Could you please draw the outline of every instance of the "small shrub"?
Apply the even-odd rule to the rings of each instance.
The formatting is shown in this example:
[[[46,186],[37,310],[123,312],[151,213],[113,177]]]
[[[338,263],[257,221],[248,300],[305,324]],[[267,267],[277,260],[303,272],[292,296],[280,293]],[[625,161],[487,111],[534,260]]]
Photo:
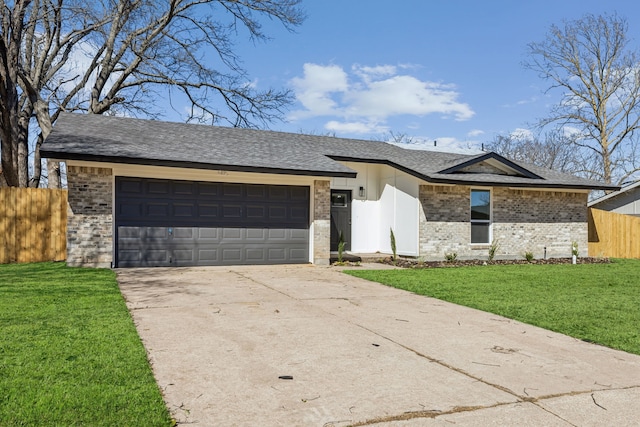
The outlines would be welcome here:
[[[343,264],[343,255],[345,244],[344,237],[342,232],[341,230],[339,234],[338,251],[338,262],[339,264]]]
[[[455,252],[451,252],[449,253],[445,253],[445,258],[446,262],[454,263],[457,259],[457,253]]]
[[[579,257],[578,243],[575,241],[573,241],[572,244],[572,255],[577,257],[578,255]]]
[[[395,264],[397,257],[396,245],[396,241],[394,233],[392,228],[390,228],[390,242],[392,253],[392,259],[394,263]]]
[[[494,239],[491,244],[488,250],[488,261],[493,261],[496,253],[499,248],[499,244],[497,240]]]
[[[534,256],[533,252],[529,251],[526,251],[524,254],[524,259],[528,262],[532,262],[534,258]]]

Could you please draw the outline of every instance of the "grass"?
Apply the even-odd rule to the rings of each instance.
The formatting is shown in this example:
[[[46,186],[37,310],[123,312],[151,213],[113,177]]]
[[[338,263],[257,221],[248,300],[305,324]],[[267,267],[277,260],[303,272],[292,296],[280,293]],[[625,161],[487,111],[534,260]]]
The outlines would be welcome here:
[[[70,268],[58,263],[0,265],[0,426],[30,426],[53,425],[78,426],[171,426],[172,422],[150,368],[144,349],[117,285],[114,272],[102,269]]]
[[[514,265],[449,268],[364,271],[356,270],[345,272],[352,275],[416,293],[493,313],[585,340],[640,355],[640,260],[615,260],[609,264],[549,265]]]

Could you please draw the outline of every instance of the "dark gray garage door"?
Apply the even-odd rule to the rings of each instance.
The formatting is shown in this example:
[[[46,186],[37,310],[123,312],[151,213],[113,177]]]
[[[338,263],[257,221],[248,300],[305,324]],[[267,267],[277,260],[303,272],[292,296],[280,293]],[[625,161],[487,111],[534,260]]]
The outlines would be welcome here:
[[[116,267],[263,264],[292,263],[305,263],[309,261],[309,187],[299,186],[202,182],[121,177],[116,177]]]

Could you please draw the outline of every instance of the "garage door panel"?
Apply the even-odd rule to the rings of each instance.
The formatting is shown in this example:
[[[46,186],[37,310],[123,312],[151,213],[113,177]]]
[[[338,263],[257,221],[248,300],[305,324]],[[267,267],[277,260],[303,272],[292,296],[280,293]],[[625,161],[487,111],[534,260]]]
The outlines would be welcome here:
[[[253,248],[245,248],[245,259],[244,261],[250,264],[261,264],[266,262],[267,258],[265,253],[267,250],[267,248],[261,247],[257,247]]]
[[[268,206],[268,217],[271,222],[286,222],[288,218],[287,211],[287,205],[277,205],[273,206]]]
[[[141,194],[143,191],[143,183],[141,179],[126,179],[128,180],[116,181],[116,192],[119,192],[121,194]]]
[[[211,203],[198,203],[198,215],[202,220],[206,219],[207,220],[211,219],[216,220],[219,216],[219,205]]]
[[[159,195],[166,196],[170,195],[170,181],[166,180],[147,180],[147,193],[157,196]]]
[[[266,201],[268,193],[267,190],[268,187],[264,185],[246,185],[246,194],[247,198],[253,201],[257,200]]]
[[[281,240],[286,240],[287,238],[287,231],[284,229],[269,229],[267,230],[268,234],[267,238],[272,241]]]
[[[129,218],[138,218],[142,215],[143,211],[142,212],[143,207],[142,203],[138,202],[130,202],[128,203],[124,203],[119,205],[116,210],[116,215],[120,218],[126,219]]]
[[[245,239],[252,242],[252,243],[259,242],[266,242],[267,240],[268,234],[268,230],[266,229],[259,229],[255,228],[257,229],[245,229]]]
[[[177,263],[175,264],[187,263],[192,266],[196,259],[194,255],[195,250],[191,248],[189,249],[183,248],[185,249],[175,249],[171,252],[173,257],[172,262]]]
[[[234,220],[237,222],[242,218],[242,206],[240,205],[224,204],[222,211],[222,217],[223,221]]]
[[[303,263],[308,261],[308,250],[303,248],[290,248],[289,253],[288,259],[292,262],[296,262]]]
[[[309,216],[309,209],[305,207],[291,207],[290,210],[290,219],[302,223],[306,221]]]
[[[290,240],[304,241],[308,241],[308,234],[307,230],[299,229],[287,229],[288,233],[287,239]]]
[[[267,207],[263,205],[246,205],[246,219],[248,220],[259,221],[259,223],[263,223],[267,218]]]
[[[198,254],[198,258],[200,262],[200,265],[215,265],[219,263],[218,256],[218,250],[214,248],[210,249],[199,249]]]
[[[222,195],[225,197],[235,198],[239,198],[242,197],[243,193],[243,184],[233,184],[226,183],[222,184]]]
[[[309,259],[309,187],[303,187],[257,184],[217,183],[116,177],[116,201],[117,267],[142,266],[257,264],[301,262],[306,263]]]
[[[199,241],[213,241],[217,242],[220,238],[221,234],[219,228],[196,228]]]
[[[192,218],[197,216],[195,202],[191,203],[175,203],[175,201],[172,205],[173,209],[173,216],[175,217]]]
[[[189,240],[194,241],[196,240],[196,236],[194,232],[194,228],[190,227],[176,227],[174,228],[173,229],[173,239],[176,240]]]
[[[173,181],[172,184],[173,185],[172,194],[178,195],[195,196],[197,195],[196,186],[196,182],[182,181]]]
[[[147,203],[144,207],[145,216],[148,218],[158,217],[165,218],[170,216],[171,211],[170,206],[168,202],[154,202],[152,203]]]
[[[220,183],[215,183],[199,182],[197,188],[198,196],[203,197],[220,196]]]
[[[273,262],[285,262],[287,259],[287,255],[286,257],[287,252],[286,248],[275,248],[272,247],[268,248],[268,259],[272,261]]]
[[[241,240],[243,237],[242,229],[238,228],[222,228],[221,230],[222,240],[225,242],[231,242],[235,240]]]
[[[142,227],[142,239],[151,243],[160,243],[165,241],[170,238],[170,233],[168,227]]]
[[[307,188],[305,187],[290,187],[290,200],[303,202],[309,200],[309,193]]]
[[[221,247],[220,249],[222,253],[221,262],[226,263],[241,264],[242,258],[242,247]]]
[[[280,186],[270,186],[269,189],[269,200],[274,201],[278,200],[283,201],[289,200],[290,190],[289,192],[288,187]]]

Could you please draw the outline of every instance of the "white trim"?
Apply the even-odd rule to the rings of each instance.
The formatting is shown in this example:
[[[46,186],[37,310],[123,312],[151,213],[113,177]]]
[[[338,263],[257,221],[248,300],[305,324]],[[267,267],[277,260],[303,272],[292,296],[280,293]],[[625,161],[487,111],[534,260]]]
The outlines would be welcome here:
[[[330,178],[299,175],[267,174],[263,173],[195,169],[166,167],[162,166],[135,165],[111,163],[76,161],[70,161],[69,164],[75,166],[110,168],[114,176],[124,176],[131,177],[199,181],[240,183],[257,184],[294,185],[306,185],[313,186],[314,180],[327,180]]]

